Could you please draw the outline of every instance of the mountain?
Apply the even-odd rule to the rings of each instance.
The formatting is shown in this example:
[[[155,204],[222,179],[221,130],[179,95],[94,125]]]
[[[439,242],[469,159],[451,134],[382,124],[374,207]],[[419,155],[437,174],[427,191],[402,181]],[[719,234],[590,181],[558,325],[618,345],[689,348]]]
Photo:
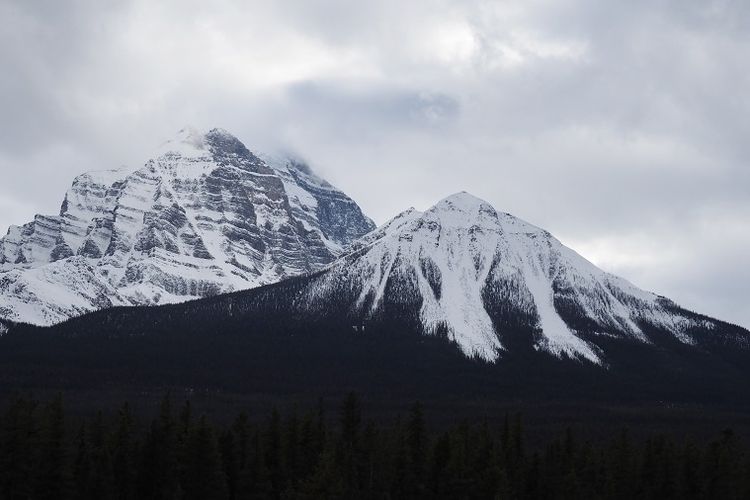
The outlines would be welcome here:
[[[422,212],[410,209],[351,244],[347,252],[322,269],[251,289],[158,307],[112,307],[44,328],[10,323],[0,341],[0,387],[71,391],[87,401],[94,392],[110,399],[112,393],[155,395],[167,387],[231,398],[339,395],[353,389],[380,399],[386,407],[397,400],[434,400],[453,408],[457,401],[469,408],[487,400],[497,404],[565,402],[640,405],[707,404],[747,410],[750,386],[738,382],[750,377],[750,331],[683,309],[668,299],[640,289],[625,280],[602,271],[543,230],[461,192]]]
[[[602,364],[608,358],[600,340],[613,338],[653,345],[666,338],[691,346],[718,342],[750,347],[750,333],[738,327],[685,310],[667,298],[640,289],[626,280],[603,271],[557,240],[548,232],[509,214],[496,211],[490,204],[467,193],[458,193],[443,200],[423,213],[410,209],[352,245],[353,252],[339,259],[323,273],[311,279],[295,303],[309,311],[320,311],[336,300],[347,315],[367,321],[382,315],[405,316],[427,334],[444,335],[457,344],[466,355],[494,361],[520,342],[546,353]]]
[[[113,306],[171,303],[259,286],[321,268],[339,256],[350,242],[375,228],[353,200],[314,174],[304,162],[294,158],[255,154],[230,133],[216,128],[204,134],[186,127],[174,139],[163,144],[142,168],[90,172],[77,177],[65,196],[58,216],[37,215],[32,223],[11,227],[0,243],[0,318],[43,325],[55,323],[90,311]]]

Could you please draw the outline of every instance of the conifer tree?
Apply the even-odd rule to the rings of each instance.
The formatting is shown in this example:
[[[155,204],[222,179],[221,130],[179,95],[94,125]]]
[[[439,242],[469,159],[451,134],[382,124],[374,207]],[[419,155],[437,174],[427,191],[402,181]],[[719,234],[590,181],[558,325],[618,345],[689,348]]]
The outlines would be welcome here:
[[[633,451],[629,433],[627,429],[623,429],[610,447],[608,461],[608,482],[606,494],[611,498],[620,499],[632,498],[635,494],[635,489],[637,485],[635,479],[634,468]]]
[[[89,497],[101,500],[109,500],[115,498],[114,477],[111,454],[106,441],[106,435],[105,426],[102,413],[98,412],[90,427],[90,440],[89,444],[90,468],[89,480],[87,488]]]
[[[502,467],[499,458],[499,451],[494,438],[490,430],[488,423],[485,421],[480,427],[473,444],[474,451],[472,459],[473,464],[472,468],[475,472],[473,475],[473,480],[475,484],[475,495],[484,498],[494,498],[497,494],[500,487],[501,477],[504,473],[506,482],[507,482],[507,474]]]
[[[412,407],[411,412],[406,428],[407,433],[406,442],[408,449],[408,456],[410,473],[414,482],[415,494],[421,494],[424,489],[424,479],[426,460],[427,441],[425,420],[421,404],[418,402]]]
[[[36,403],[17,396],[11,403],[3,419],[2,426],[2,438],[0,442],[3,458],[0,468],[0,498],[21,499],[29,498],[33,495],[34,459],[34,451],[37,444],[37,435],[34,414]]]
[[[379,469],[383,469],[379,452],[380,445],[379,441],[380,437],[380,433],[377,427],[372,421],[368,421],[363,432],[362,441],[363,467],[362,487],[364,495],[370,498],[374,497],[376,492],[379,488],[379,484],[384,480],[378,473]]]
[[[340,418],[341,428],[341,439],[345,449],[353,450],[357,447],[361,422],[361,405],[358,397],[356,393],[350,392],[345,398],[342,406]]]
[[[451,434],[451,451],[450,461],[446,470],[446,474],[448,477],[447,494],[447,498],[459,498],[464,497],[470,484],[468,463],[469,459],[469,427],[467,422],[463,420]]]
[[[139,497],[157,500],[170,500],[180,498],[181,495],[177,430],[177,425],[173,416],[170,396],[168,393],[161,402],[159,415],[152,423],[143,448],[143,457],[139,477]]]
[[[186,482],[184,486],[184,500],[218,500],[227,498],[228,494],[227,484],[215,435],[204,416],[199,419],[197,427],[189,434],[185,456]]]
[[[430,478],[429,482],[431,491],[436,498],[444,498],[447,493],[447,481],[446,479],[448,466],[451,461],[451,437],[448,432],[444,432],[436,441],[432,452],[432,456],[430,468]]]
[[[36,471],[35,498],[55,500],[68,496],[69,480],[67,467],[65,433],[65,423],[62,399],[62,395],[58,395],[45,407],[40,424],[39,439],[39,457],[35,467]]]
[[[231,428],[223,430],[219,438],[219,447],[223,469],[226,479],[228,494],[229,499],[235,499],[237,495],[237,487],[240,474],[240,470],[239,447],[233,430]]]
[[[299,446],[300,450],[300,475],[304,477],[308,476],[315,470],[319,457],[322,452],[323,442],[315,416],[312,412],[308,412],[303,418],[300,428]]]
[[[296,409],[295,407],[286,421],[283,442],[284,453],[285,474],[287,478],[287,488],[294,489],[302,471],[301,463],[300,434],[299,422]]]
[[[234,487],[234,498],[250,498],[250,493],[253,489],[254,478],[255,474],[255,462],[254,457],[256,453],[254,440],[252,436],[247,414],[243,412],[236,418],[231,427],[235,442],[235,447],[237,455],[236,459],[237,473],[236,483]]]
[[[360,429],[361,423],[361,406],[358,396],[352,392],[345,397],[341,410],[340,417],[341,433],[340,437],[339,456],[341,471],[345,492],[348,495],[354,495],[359,488]]]
[[[134,500],[137,495],[136,485],[137,481],[137,465],[136,461],[137,443],[134,434],[134,418],[128,404],[126,402],[118,411],[118,422],[112,438],[112,457],[115,491],[118,500]]]
[[[256,430],[253,437],[253,447],[254,452],[250,464],[252,471],[252,478],[250,482],[250,488],[247,490],[248,498],[255,498],[259,499],[270,498],[274,498],[274,490],[270,472],[266,462],[266,453],[260,433],[260,430]]]
[[[272,489],[272,495],[276,497],[280,496],[285,487],[284,481],[285,477],[284,472],[282,443],[281,420],[280,414],[277,409],[273,409],[267,429],[265,439],[266,446],[265,453],[265,464],[268,471]]]
[[[85,422],[80,427],[76,435],[75,454],[73,465],[73,479],[77,498],[87,498],[89,494],[89,488],[91,473],[91,461],[87,428]]]
[[[711,498],[736,498],[736,487],[739,483],[740,473],[740,465],[738,449],[738,438],[731,429],[725,429],[722,433],[721,438],[710,444],[706,458],[706,468],[704,472],[706,479],[706,487],[705,494]]]
[[[409,494],[412,484],[409,472],[409,454],[406,442],[406,432],[400,418],[392,430],[392,435],[389,448],[391,473],[390,476],[390,488],[391,495],[395,498],[404,498]]]
[[[335,451],[329,446],[322,453],[314,472],[301,486],[301,497],[311,499],[324,498],[329,499],[352,498],[345,494],[345,487],[343,483],[341,471],[337,463]]]

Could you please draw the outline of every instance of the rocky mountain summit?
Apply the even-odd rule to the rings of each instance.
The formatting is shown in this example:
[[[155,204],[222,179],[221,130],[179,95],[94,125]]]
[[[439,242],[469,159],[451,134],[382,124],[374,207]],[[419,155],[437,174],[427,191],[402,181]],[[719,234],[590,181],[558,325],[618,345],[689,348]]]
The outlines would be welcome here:
[[[0,318],[43,325],[50,324],[90,311],[117,305],[147,305],[178,302],[276,282],[284,278],[320,269],[338,257],[349,243],[375,228],[353,200],[318,176],[303,162],[295,158],[261,155],[250,151],[241,141],[224,130],[214,129],[204,134],[186,127],[172,140],[165,143],[142,167],[92,172],[79,175],[66,193],[58,216],[40,215],[24,226],[13,226],[0,241]]]

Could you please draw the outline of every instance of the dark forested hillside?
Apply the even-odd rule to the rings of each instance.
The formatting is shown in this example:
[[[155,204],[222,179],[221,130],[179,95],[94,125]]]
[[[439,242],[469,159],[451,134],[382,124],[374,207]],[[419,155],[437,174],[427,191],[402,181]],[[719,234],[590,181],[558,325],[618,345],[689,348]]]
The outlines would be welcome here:
[[[346,285],[342,282],[341,303],[330,302],[322,309],[302,308],[299,297],[314,276],[293,279],[263,288],[170,306],[109,309],[77,318],[51,328],[14,325],[0,340],[0,396],[19,390],[43,395],[63,390],[71,408],[91,408],[115,403],[125,397],[143,400],[158,398],[168,388],[180,394],[199,394],[231,409],[231,400],[275,402],[309,402],[318,397],[340,397],[352,389],[365,395],[387,415],[394,407],[417,399],[435,403],[436,414],[495,415],[499,409],[530,408],[531,413],[544,413],[533,408],[562,406],[575,415],[582,408],[601,408],[608,415],[612,408],[646,408],[645,415],[683,411],[708,419],[716,413],[728,413],[742,420],[750,404],[748,351],[720,347],[696,348],[668,339],[653,345],[612,338],[599,339],[608,354],[605,367],[583,361],[555,357],[532,348],[523,317],[514,320],[516,334],[513,347],[494,363],[468,358],[445,335],[424,335],[411,306],[402,301],[386,301],[381,313],[366,320],[348,315]]]
[[[577,429],[558,425],[554,433],[542,439],[527,428],[521,415],[506,415],[496,423],[459,420],[437,428],[419,402],[400,408],[400,416],[385,422],[373,422],[355,393],[329,406],[321,402],[308,408],[250,414],[238,411],[227,422],[217,422],[196,410],[190,401],[164,397],[148,417],[138,417],[127,404],[85,418],[67,417],[61,396],[44,403],[16,397],[4,408],[0,430],[0,498],[108,499],[162,498],[181,499],[382,499],[579,499],[738,499],[750,496],[750,449],[746,441],[730,429],[717,428],[708,439],[693,441],[657,433],[636,437],[625,427],[592,440],[580,436]]]

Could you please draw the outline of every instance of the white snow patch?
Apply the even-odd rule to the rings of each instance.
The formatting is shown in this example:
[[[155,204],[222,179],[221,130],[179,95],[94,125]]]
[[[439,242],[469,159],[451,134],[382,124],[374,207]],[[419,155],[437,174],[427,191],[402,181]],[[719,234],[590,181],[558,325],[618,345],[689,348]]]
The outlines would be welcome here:
[[[581,339],[574,335],[559,315],[554,306],[553,289],[549,279],[541,268],[538,261],[533,256],[528,256],[524,261],[524,277],[526,285],[533,297],[539,319],[541,331],[545,338],[541,346],[559,357],[564,353],[571,357],[581,356],[595,363],[600,364],[600,359],[591,348]]]

